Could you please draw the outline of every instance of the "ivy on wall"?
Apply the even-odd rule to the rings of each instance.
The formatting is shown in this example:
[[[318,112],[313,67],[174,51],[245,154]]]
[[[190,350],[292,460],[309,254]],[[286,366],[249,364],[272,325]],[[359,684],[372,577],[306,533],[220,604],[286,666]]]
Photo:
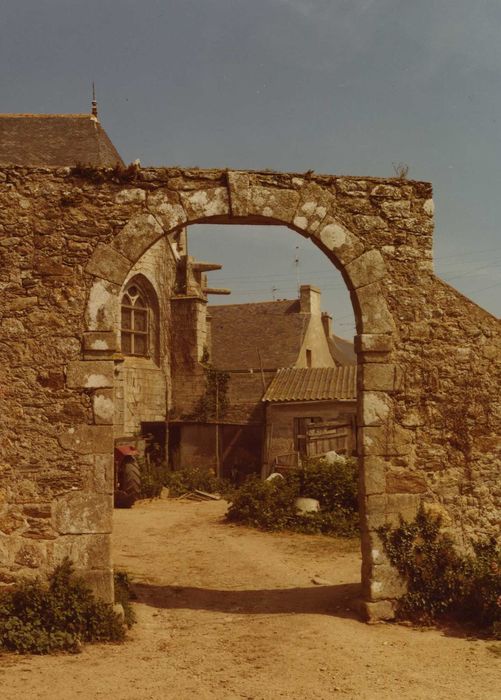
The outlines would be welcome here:
[[[215,369],[209,361],[209,354],[207,348],[204,348],[201,363],[204,368],[206,383],[205,392],[200,398],[193,414],[191,418],[198,421],[203,422],[210,420],[217,420],[223,418],[228,410],[229,404],[228,394],[230,377],[228,372]]]

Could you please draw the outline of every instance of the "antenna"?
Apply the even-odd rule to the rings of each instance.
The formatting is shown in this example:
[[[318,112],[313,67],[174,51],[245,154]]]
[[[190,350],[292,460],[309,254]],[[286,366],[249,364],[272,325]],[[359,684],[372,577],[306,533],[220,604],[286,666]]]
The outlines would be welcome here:
[[[98,117],[98,113],[96,97],[95,92],[95,85],[93,81],[92,86],[92,115],[97,118]]]
[[[299,247],[300,246],[296,245],[295,250],[295,256],[294,261],[296,272],[296,279],[298,295],[299,295],[300,290],[299,271],[300,260],[299,255]]]

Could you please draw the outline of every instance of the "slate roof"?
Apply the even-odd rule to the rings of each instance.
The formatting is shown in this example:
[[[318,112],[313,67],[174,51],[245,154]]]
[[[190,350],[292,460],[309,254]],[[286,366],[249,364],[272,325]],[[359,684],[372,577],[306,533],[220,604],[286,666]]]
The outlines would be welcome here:
[[[276,374],[264,395],[261,401],[278,402],[333,400],[356,400],[356,366],[351,365],[342,367],[316,368],[290,368],[280,369]]]
[[[79,163],[92,165],[98,167],[111,167],[117,164],[123,165],[122,159],[97,119],[92,114],[0,114],[0,165],[43,166],[71,166]]]
[[[342,338],[333,334],[328,340],[329,347],[331,355],[336,363],[343,366],[346,365],[356,365],[357,361],[355,352],[353,342]]]
[[[220,370],[257,369],[272,370],[293,365],[297,360],[310,316],[299,312],[300,308],[299,300],[289,300],[214,306],[209,306],[208,310],[211,316],[212,354],[212,364]]]

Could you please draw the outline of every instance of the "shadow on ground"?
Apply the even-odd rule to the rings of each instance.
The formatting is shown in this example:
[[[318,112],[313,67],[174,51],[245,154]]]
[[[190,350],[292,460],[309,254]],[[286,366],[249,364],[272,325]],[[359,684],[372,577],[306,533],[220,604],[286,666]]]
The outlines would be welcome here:
[[[334,615],[343,618],[360,619],[358,604],[361,596],[361,585],[352,583],[328,586],[317,586],[305,588],[268,589],[252,590],[224,590],[192,587],[172,586],[165,586],[143,583],[135,583],[133,587],[139,602],[158,608],[201,610],[240,614],[280,614],[293,613]]]

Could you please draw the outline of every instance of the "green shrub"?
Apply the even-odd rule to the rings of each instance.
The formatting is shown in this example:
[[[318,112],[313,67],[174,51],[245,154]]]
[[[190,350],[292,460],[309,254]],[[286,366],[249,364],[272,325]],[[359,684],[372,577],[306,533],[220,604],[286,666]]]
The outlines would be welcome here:
[[[125,628],[119,615],[114,612],[113,606],[96,599],[86,583],[81,578],[74,576],[72,564],[68,558],[53,571],[46,585],[37,580],[22,580],[13,588],[0,593],[0,648],[23,653],[45,654],[57,651],[78,652],[82,642],[114,641],[119,642],[124,640]]]
[[[271,481],[263,481],[255,477],[249,478],[233,496],[226,516],[229,521],[238,522],[266,530],[281,530],[286,529],[306,533],[316,533],[333,534],[344,536],[356,536],[358,528],[357,482],[357,468],[354,460],[340,460],[331,465],[320,459],[310,461],[304,470],[297,470],[287,473],[283,479],[277,478]],[[321,508],[320,512],[303,514],[297,512],[294,501],[299,496],[318,499]]]
[[[137,460],[140,466],[141,486],[141,498],[158,498],[166,482],[170,473],[167,464],[161,461],[149,460],[139,457]]]
[[[471,554],[462,554],[457,551],[450,537],[440,530],[441,520],[427,513],[422,506],[412,522],[401,521],[399,527],[384,526],[378,530],[386,553],[391,563],[395,566],[406,582],[408,590],[399,601],[397,613],[400,618],[427,623],[443,620],[452,619],[484,629],[501,639],[501,552],[494,539],[473,544]]]
[[[212,493],[227,493],[230,488],[230,484],[226,481],[216,477],[213,471],[209,469],[200,469],[195,467],[172,471],[165,472],[163,482],[169,489],[171,496],[180,496],[186,493],[200,490]]]
[[[130,601],[136,598],[131,586],[131,582],[127,572],[119,570],[114,572],[114,602],[122,605],[124,612],[124,620],[129,630],[136,621],[136,617]]]

